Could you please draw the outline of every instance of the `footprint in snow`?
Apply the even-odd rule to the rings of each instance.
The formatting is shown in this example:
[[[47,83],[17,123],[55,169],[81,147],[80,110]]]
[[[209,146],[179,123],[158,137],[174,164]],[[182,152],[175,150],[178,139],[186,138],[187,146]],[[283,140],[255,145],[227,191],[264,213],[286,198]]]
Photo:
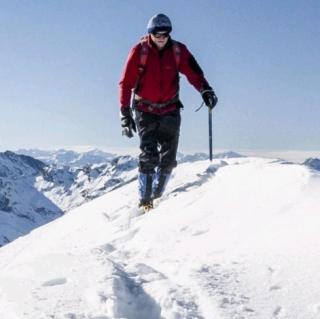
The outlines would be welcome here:
[[[210,231],[208,230],[210,229],[202,229],[204,230],[199,230],[194,232],[193,234],[192,232],[192,236],[199,236],[204,234]]]
[[[282,312],[282,308],[279,306],[277,306],[273,312],[274,319],[275,318],[279,318],[279,316],[280,316]]]
[[[107,212],[102,212],[102,215],[108,220],[106,221],[110,221],[110,217],[109,214],[105,213]]]
[[[187,230],[188,230],[188,226],[185,226],[181,228],[180,231],[183,232]]]
[[[67,279],[63,277],[59,278],[57,278],[49,280],[43,283],[42,286],[46,287],[50,287],[59,285],[63,285],[67,283]]]
[[[238,262],[232,262],[232,264],[228,266],[216,263],[214,264],[202,265],[196,273],[195,275],[199,285],[203,292],[210,298],[214,299],[215,301],[224,312],[233,318],[252,318],[255,314],[255,309],[250,306],[250,298],[242,293],[242,291],[237,288],[241,279],[240,277],[242,270],[242,265]]]
[[[269,273],[272,274],[275,272],[275,269],[270,266],[267,268]]]
[[[109,254],[116,250],[116,249],[112,244],[106,243],[108,244],[103,245],[97,249],[93,251],[96,251],[100,253],[104,253]]]
[[[279,285],[274,285],[270,287],[269,290],[269,291],[273,291],[280,290],[282,287]]]
[[[112,243],[113,246],[116,246],[120,244],[124,244],[126,243],[135,237],[135,236],[139,231],[138,229],[134,229],[128,233],[113,240]]]
[[[147,265],[142,263],[137,263],[139,264],[136,264],[130,268],[129,269],[130,273],[130,277],[135,278],[137,278],[135,280],[140,283],[152,282],[154,281],[167,279],[167,278],[163,273],[159,272],[150,266]]]

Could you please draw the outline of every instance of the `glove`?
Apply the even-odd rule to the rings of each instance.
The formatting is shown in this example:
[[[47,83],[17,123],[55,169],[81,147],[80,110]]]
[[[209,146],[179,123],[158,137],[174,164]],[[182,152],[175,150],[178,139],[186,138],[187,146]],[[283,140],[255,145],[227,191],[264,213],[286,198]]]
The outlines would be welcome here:
[[[209,89],[205,89],[201,91],[201,93],[203,100],[207,107],[210,107],[208,108],[213,109],[216,105],[218,103],[218,99],[215,93],[211,87],[207,88]]]
[[[123,129],[122,131],[122,135],[129,137],[127,138],[131,138],[133,137],[133,133],[132,131],[136,132],[136,125],[132,116],[131,111],[129,107],[123,107],[122,109],[121,107],[120,115],[121,125]]]

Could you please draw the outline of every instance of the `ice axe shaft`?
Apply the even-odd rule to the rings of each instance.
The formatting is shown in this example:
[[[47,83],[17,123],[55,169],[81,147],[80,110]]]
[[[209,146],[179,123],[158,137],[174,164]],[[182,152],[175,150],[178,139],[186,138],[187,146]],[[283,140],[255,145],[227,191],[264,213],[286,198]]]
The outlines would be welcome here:
[[[211,107],[213,104],[213,100],[211,99],[209,100],[210,106],[208,106],[208,115],[209,133],[209,158],[211,162],[213,158],[212,141],[212,111],[213,107]],[[196,112],[200,110],[203,107],[204,103],[205,105],[204,100],[201,105],[194,111]]]
[[[212,139],[212,109],[210,108],[208,108],[208,119],[209,135],[209,158],[211,162],[213,158]]]
[[[213,105],[213,101],[210,97],[209,101],[210,105],[208,108],[208,118],[209,136],[209,158],[211,162],[213,158],[212,135],[212,115]]]

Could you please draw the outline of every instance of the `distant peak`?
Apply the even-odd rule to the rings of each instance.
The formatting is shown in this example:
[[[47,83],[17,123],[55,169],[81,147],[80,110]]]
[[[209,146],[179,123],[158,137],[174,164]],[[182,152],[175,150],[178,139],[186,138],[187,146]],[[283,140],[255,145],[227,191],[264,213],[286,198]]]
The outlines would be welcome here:
[[[46,166],[46,164],[41,161],[34,158],[30,156],[17,154],[11,151],[8,150],[0,154],[0,157],[5,158],[11,161],[12,162],[17,163],[21,162],[38,171],[43,171],[43,170]]]
[[[315,170],[316,170],[320,171],[320,159],[316,158],[308,158],[303,164]]]

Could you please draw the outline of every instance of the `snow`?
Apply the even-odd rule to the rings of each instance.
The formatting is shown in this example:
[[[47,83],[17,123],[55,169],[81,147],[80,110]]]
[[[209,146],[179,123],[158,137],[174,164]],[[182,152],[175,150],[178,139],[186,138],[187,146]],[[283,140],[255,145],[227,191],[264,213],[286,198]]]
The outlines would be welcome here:
[[[21,155],[8,151],[0,154],[0,247],[42,225],[59,217],[64,213],[84,203],[102,195],[137,178],[137,159],[129,156],[116,156],[101,164],[93,164],[78,168],[62,167],[50,166],[29,156]]]
[[[258,158],[228,158],[214,160],[211,165],[208,161],[197,161],[180,164],[175,171],[164,196],[150,213],[141,216],[136,206],[137,202],[136,180],[77,208],[60,218],[31,232],[0,249],[0,319],[42,319],[46,318],[63,319],[197,319],[251,319],[313,319],[320,318],[320,243],[319,239],[320,216],[320,173],[305,166]]]

